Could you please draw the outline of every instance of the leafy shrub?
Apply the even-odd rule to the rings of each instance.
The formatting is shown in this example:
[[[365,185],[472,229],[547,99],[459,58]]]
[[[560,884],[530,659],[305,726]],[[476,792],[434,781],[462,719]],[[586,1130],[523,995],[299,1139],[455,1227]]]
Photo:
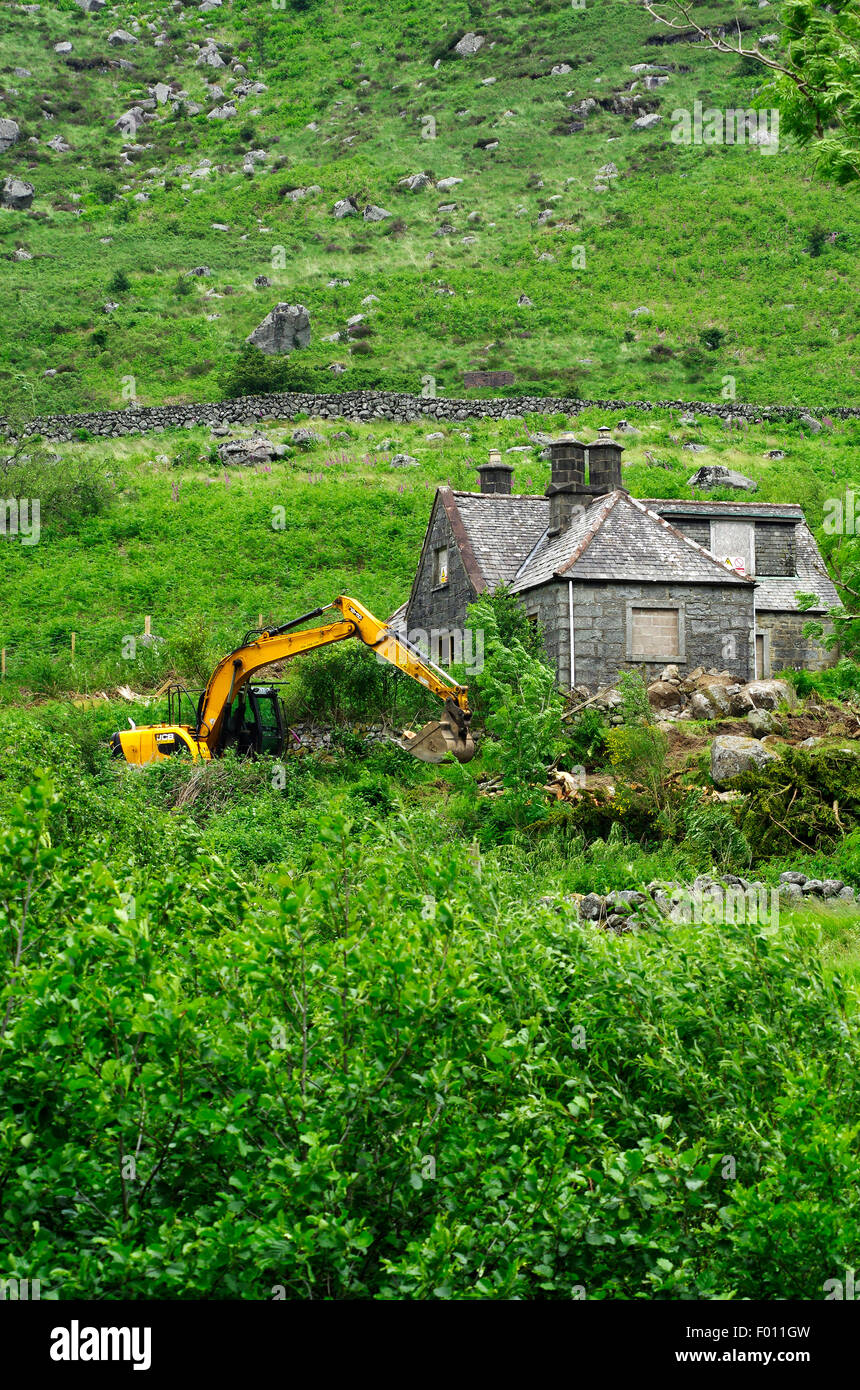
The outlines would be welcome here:
[[[41,529],[63,533],[74,529],[82,519],[99,514],[107,508],[117,491],[117,478],[96,460],[78,456],[73,459],[51,454],[38,445],[28,445],[0,458],[0,483],[6,495],[39,500]]]
[[[474,683],[480,697],[487,733],[492,737],[484,743],[484,765],[501,774],[505,797],[493,815],[504,815],[515,830],[544,813],[546,767],[561,749],[561,720],[562,700],[555,683],[555,673],[544,660],[530,654],[515,634],[521,620],[504,595],[500,602],[484,595],[468,607],[467,622],[472,631],[483,631],[484,664]],[[506,627],[507,641],[501,637]]]
[[[810,750],[786,745],[780,749],[780,758],[739,776],[734,785],[747,795],[738,810],[739,825],[757,860],[799,849],[827,853],[833,852],[844,836],[857,829],[860,824],[860,759],[851,751],[837,748]]]
[[[588,767],[594,764],[600,757],[605,747],[608,728],[602,712],[591,707],[584,710],[573,718],[566,726],[568,730],[568,753],[575,764]]]
[[[0,900],[9,943],[0,974],[0,1027],[6,1104],[0,1126],[2,1255],[6,1277],[39,1278],[50,1297],[73,1298],[269,1298],[277,1286],[288,1298],[485,1299],[655,1298],[724,1300],[821,1298],[824,1281],[853,1261],[860,1238],[856,1119],[860,1098],[860,1048],[839,980],[827,983],[808,937],[785,927],[656,925],[641,937],[611,938],[537,905],[487,860],[480,876],[464,846],[417,854],[394,837],[374,847],[354,822],[332,812],[318,822],[319,846],[300,875],[282,874],[259,896],[208,849],[181,873],[127,870],[118,880],[93,858],[49,840],[56,793],[43,781],[27,790],[0,831]],[[274,821],[237,809],[232,823],[250,860]],[[594,859],[630,854],[618,835]],[[722,1176],[727,1153],[736,1161],[734,1182]],[[282,819],[281,837],[297,834],[296,824]],[[14,960],[19,931],[28,949]]]
[[[710,351],[717,351],[724,343],[726,336],[725,332],[717,327],[710,327],[701,331],[699,335],[699,340],[706,349]]]
[[[703,802],[700,796],[693,795],[682,810],[683,836],[683,852],[699,868],[715,867],[719,870],[741,872],[751,862],[751,848],[726,808]]]
[[[346,372],[336,376],[322,366],[306,366],[295,360],[297,353],[283,359],[266,355],[253,345],[245,343],[234,357],[228,358],[219,378],[219,387],[225,398],[290,391],[325,393],[334,391],[379,390],[414,392],[421,388],[418,376],[384,369],[349,367]],[[356,343],[355,348],[364,346]]]
[[[414,718],[419,711],[435,710],[438,718],[438,704],[410,679],[388,663],[380,663],[361,643],[350,642],[305,656],[293,664],[286,699],[289,720],[309,719],[327,723],[395,721]]]

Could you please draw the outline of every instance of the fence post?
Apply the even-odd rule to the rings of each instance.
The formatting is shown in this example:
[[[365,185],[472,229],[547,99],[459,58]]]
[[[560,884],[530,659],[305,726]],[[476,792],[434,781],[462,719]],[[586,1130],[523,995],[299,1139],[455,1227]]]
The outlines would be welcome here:
[[[0,651],[0,679],[5,680],[6,676],[6,649],[2,648]]]
[[[71,654],[73,659],[75,654],[76,640],[76,632],[72,630],[71,635]]]
[[[146,636],[151,636],[151,615],[145,615],[145,625],[144,632]]]

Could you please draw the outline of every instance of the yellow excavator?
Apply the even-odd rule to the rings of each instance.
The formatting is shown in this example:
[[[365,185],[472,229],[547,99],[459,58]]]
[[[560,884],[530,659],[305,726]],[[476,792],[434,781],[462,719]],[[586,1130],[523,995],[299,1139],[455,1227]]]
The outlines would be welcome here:
[[[132,728],[115,732],[108,743],[114,756],[137,766],[176,756],[208,761],[233,746],[240,755],[283,752],[287,731],[277,689],[250,683],[255,672],[269,665],[355,636],[378,655],[443,699],[446,712],[440,721],[432,721],[414,735],[404,735],[399,745],[423,761],[439,763],[449,754],[464,763],[474,756],[467,688],[454,683],[405,638],[377,619],[355,599],[341,595],[328,605],[311,611],[282,626],[248,632],[239,647],[219,661],[199,699],[193,723],[182,723],[182,698],[191,699],[180,687],[170,687],[167,723]],[[293,630],[333,608],[342,615],[339,621],[298,631]]]

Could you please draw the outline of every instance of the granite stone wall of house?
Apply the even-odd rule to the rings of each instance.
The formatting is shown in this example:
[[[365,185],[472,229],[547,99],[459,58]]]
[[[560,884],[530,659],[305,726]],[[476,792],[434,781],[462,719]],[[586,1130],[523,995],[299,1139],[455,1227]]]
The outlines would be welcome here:
[[[757,611],[756,617],[757,632],[769,635],[769,659],[767,663],[771,674],[786,669],[822,670],[834,664],[838,655],[835,651],[828,651],[814,640],[803,637],[803,627],[810,617],[803,613]],[[825,623],[825,628],[830,629],[830,625]]]
[[[406,614],[407,634],[425,632],[429,635],[433,630],[450,631],[464,628],[467,605],[476,597],[475,587],[469,577],[454,539],[449,519],[441,502],[437,499],[428,535]],[[437,585],[435,570],[436,552],[440,547],[447,547],[448,573],[447,585]]]
[[[740,681],[753,678],[752,634],[754,615],[752,585],[620,583],[604,582],[574,583],[574,627],[575,683],[593,688],[613,682],[621,670],[641,668],[649,682],[658,678],[663,667],[672,661],[682,674],[699,666],[731,671]],[[645,661],[636,659],[630,644],[630,608],[658,609],[672,605],[679,607],[683,654]],[[569,686],[569,649],[557,666],[560,683]]]

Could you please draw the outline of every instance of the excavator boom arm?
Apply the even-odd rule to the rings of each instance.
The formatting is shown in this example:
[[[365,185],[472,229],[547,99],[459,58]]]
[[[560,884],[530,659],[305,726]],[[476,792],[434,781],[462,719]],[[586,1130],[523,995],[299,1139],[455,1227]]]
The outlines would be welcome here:
[[[356,636],[385,660],[407,674],[445,702],[448,719],[439,725],[425,726],[423,746],[418,742],[409,750],[426,760],[437,761],[447,750],[466,761],[475,751],[467,730],[470,717],[466,688],[448,680],[444,673],[425,660],[419,652],[355,600],[347,596],[338,596],[330,606],[340,611],[342,620],[322,626],[295,631],[267,631],[223,658],[215,668],[198,706],[197,737],[214,755],[219,744],[225,716],[238,692],[258,670],[270,664]]]

